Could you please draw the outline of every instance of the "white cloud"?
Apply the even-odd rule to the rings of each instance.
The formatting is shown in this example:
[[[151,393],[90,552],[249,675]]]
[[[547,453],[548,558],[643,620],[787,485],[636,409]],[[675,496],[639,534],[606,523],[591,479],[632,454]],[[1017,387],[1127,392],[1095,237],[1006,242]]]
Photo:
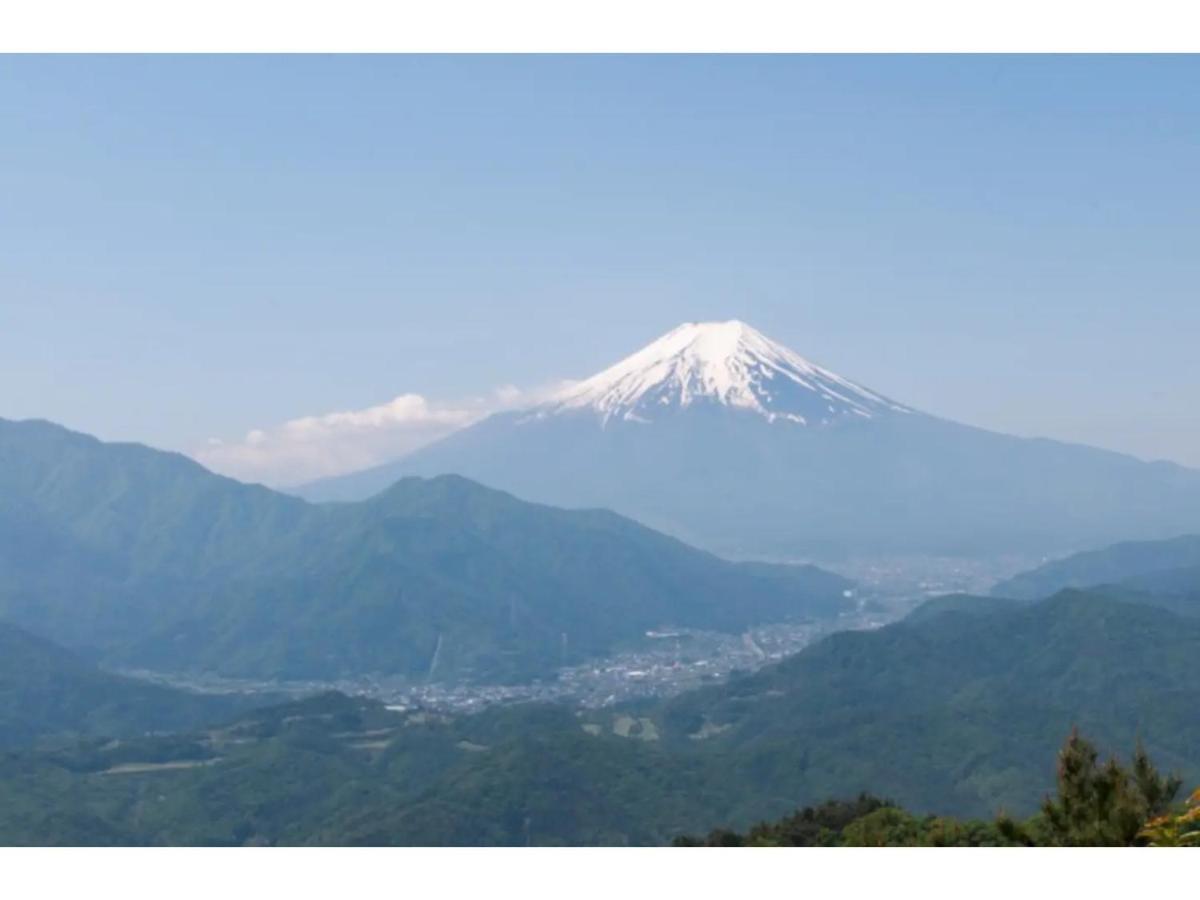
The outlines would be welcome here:
[[[386,403],[368,408],[301,417],[271,428],[254,428],[237,442],[211,438],[192,455],[211,470],[243,480],[275,485],[292,485],[368,468],[400,457],[495,412],[532,405],[563,387],[561,383],[533,390],[523,390],[508,384],[495,390],[488,396],[451,404],[432,403],[420,394],[404,393]]]

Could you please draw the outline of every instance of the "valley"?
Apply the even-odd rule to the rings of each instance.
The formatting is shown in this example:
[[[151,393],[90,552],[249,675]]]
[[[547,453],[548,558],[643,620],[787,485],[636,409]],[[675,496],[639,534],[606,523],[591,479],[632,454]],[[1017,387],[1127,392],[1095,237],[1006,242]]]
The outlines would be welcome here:
[[[597,708],[639,699],[664,698],[708,684],[719,683],[735,672],[751,672],[790,656],[823,637],[841,631],[870,630],[898,620],[926,601],[941,594],[983,594],[1000,580],[1032,566],[1033,561],[1021,557],[996,560],[930,557],[903,557],[841,562],[838,568],[860,586],[853,590],[853,606],[833,619],[761,624],[739,634],[683,627],[647,631],[640,639],[629,640],[608,656],[558,668],[547,677],[522,683],[480,682],[379,674],[333,679],[261,679],[224,677],[218,674],[123,668],[121,674],[202,694],[263,695],[302,697],[330,690],[370,698],[397,707],[468,713],[501,703],[554,702],[585,708]]]
[[[552,897],[849,895],[988,896],[1181,892],[1161,854],[1140,854],[1110,880],[1110,859],[1059,858],[1062,881],[1029,864],[1029,884],[1008,886],[970,859],[810,854],[699,854],[667,847],[1200,847],[1200,302],[1199,58],[1152,45],[1146,10],[1038,10],[1032,29],[1008,11],[788,8],[757,55],[750,34],[774,14],[747,4],[635,4],[632,29],[616,9],[535,2],[533,29],[506,3],[472,15],[447,4],[388,4],[368,54],[341,37],[371,11],[251,0],[230,31],[204,9],[42,15],[68,42],[111,33],[135,50],[146,28],[168,27],[180,53],[0,53],[0,236],[0,847],[410,848],[388,853],[94,854],[79,865],[49,865],[42,849],[5,886],[13,896],[169,895],[328,896],[397,890],[476,897],[507,891]],[[645,847],[664,852],[543,860],[531,854],[422,855],[432,847]],[[1010,53],[1004,41],[1052,43],[1055,28],[1085,46],[1124,36],[1134,52]],[[906,31],[935,53],[859,53]],[[979,56],[941,46],[947,26],[971,28]],[[422,42],[428,25],[439,33],[434,51],[388,55],[389,42]],[[540,46],[557,27],[570,28],[578,55]],[[252,47],[256,17],[288,51]],[[658,44],[669,53],[627,53],[605,42]],[[20,49],[21,15],[3,19]],[[509,32],[535,52],[507,53]],[[226,38],[255,53],[220,53]]]
[[[759,625],[739,635],[684,628],[650,632],[634,647],[622,649],[608,657],[558,669],[551,678],[516,684],[415,680],[396,676],[372,675],[330,680],[258,680],[140,670],[121,670],[123,675],[200,694],[267,695],[301,697],[331,691],[378,700],[395,709],[419,708],[465,715],[496,704],[551,702],[584,708],[599,708],[642,699],[666,698],[704,685],[722,682],[733,672],[751,672],[792,655],[822,637],[840,631],[874,629],[901,617],[925,599],[924,595],[882,598],[833,620]]]
[[[881,792],[913,813],[986,817],[1001,809],[1030,813],[1054,779],[1046,762],[1074,724],[1114,750],[1143,740],[1157,761],[1195,780],[1200,757],[1191,674],[1198,647],[1194,538],[1112,547],[1043,563],[1041,555],[847,554],[836,567],[723,559],[602,509],[566,510],[528,502],[458,476],[408,477],[369,500],[321,505],[213,475],[185,459],[138,446],[109,444],[43,422],[0,422],[0,537],[0,613],[9,652],[0,675],[8,755],[0,759],[0,835],[12,841],[234,844],[659,844],[724,823],[741,829],[809,803]],[[166,799],[150,814],[143,801],[150,789]]]
[[[331,692],[263,706],[198,728],[128,737],[66,737],[0,756],[0,839],[20,843],[267,845],[355,844],[488,845],[660,844],[718,827],[744,829],[802,806],[869,792],[917,815],[992,818],[999,812],[1028,817],[1054,783],[1053,755],[1076,724],[1106,752],[1127,752],[1140,742],[1163,770],[1200,783],[1194,661],[1200,649],[1200,624],[1157,606],[1100,593],[1070,592],[1032,603],[956,595],[929,601],[899,622],[824,636],[778,662],[663,698],[637,698],[590,709],[559,702],[497,702],[470,710],[396,704]],[[999,839],[985,828],[974,840],[992,844]]]

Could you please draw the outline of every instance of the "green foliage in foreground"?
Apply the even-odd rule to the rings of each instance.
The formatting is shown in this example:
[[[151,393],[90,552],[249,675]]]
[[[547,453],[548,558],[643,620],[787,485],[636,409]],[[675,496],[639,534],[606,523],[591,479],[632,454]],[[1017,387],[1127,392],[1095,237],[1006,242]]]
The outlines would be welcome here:
[[[1028,829],[1012,828],[1013,836],[1027,835],[1030,843],[1040,842],[1058,846],[1124,846],[1143,842],[1142,831],[1147,822],[1166,813],[1183,783],[1177,776],[1161,776],[1139,744],[1128,769],[1112,758],[1101,766],[1096,748],[1074,731],[1058,756],[1057,795],[1043,802],[1040,820]]]
[[[1139,835],[1152,846],[1187,847],[1200,847],[1200,789],[1196,789],[1188,799],[1183,810],[1174,810],[1153,819],[1147,823]]]
[[[1174,819],[1168,815],[1181,783],[1178,778],[1160,775],[1139,745],[1128,768],[1112,758],[1101,765],[1096,748],[1076,731],[1070,735],[1059,754],[1056,795],[1045,798],[1039,814],[1022,823],[1003,815],[992,821],[966,820],[937,816],[917,816],[889,802],[865,794],[848,803],[836,801],[805,808],[776,822],[758,824],[743,833],[725,829],[712,830],[704,839],[687,836],[676,838],[675,846],[747,846],[770,847],[850,846],[863,847],[1136,846],[1155,842],[1185,845],[1189,839],[1171,841]]]

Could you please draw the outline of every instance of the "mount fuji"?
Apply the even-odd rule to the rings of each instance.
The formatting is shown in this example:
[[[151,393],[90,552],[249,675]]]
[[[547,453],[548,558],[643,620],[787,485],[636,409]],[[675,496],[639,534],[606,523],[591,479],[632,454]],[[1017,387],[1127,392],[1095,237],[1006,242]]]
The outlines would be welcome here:
[[[1200,471],[1074,444],[1004,435],[931,416],[812,363],[741,322],[685,323],[611,367],[528,409],[496,414],[390,464],[304,486],[295,492],[311,500],[353,500],[371,496],[405,475],[460,474],[531,500],[559,505],[607,507],[700,546],[729,556],[780,559],[907,554],[979,555],[1064,552],[1123,539],[1166,537],[1200,528]]]
[[[562,392],[533,411],[539,417],[587,410],[600,418],[603,426],[614,419],[646,423],[670,411],[712,404],[755,413],[771,422],[782,421],[805,425],[826,425],[848,416],[867,418],[892,412],[911,411],[808,361],[740,321],[725,322],[684,324],[608,369]]]

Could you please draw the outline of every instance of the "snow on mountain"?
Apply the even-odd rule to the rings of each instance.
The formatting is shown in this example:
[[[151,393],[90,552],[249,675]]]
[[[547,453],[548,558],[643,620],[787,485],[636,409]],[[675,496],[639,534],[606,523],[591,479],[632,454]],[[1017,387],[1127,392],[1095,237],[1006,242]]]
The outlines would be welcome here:
[[[575,411],[593,411],[606,423],[613,420],[648,422],[661,412],[707,403],[756,413],[771,422],[779,421],[821,426],[845,417],[871,418],[886,413],[906,413],[912,410],[814,364],[742,322],[735,320],[723,322],[686,323],[595,376],[570,386],[534,410],[534,418]]]
[[[574,508],[607,508],[710,551],[740,559],[829,559],[850,557],[1030,554],[1052,555],[1129,539],[1155,539],[1200,529],[1200,473],[1091,448],[1008,436],[920,413],[809,362],[740,322],[685,324],[610,368],[561,392],[544,404],[492,415],[390,464],[308,486],[300,493],[313,500],[354,500],[374,495],[403,477],[455,473],[535,502]]]

